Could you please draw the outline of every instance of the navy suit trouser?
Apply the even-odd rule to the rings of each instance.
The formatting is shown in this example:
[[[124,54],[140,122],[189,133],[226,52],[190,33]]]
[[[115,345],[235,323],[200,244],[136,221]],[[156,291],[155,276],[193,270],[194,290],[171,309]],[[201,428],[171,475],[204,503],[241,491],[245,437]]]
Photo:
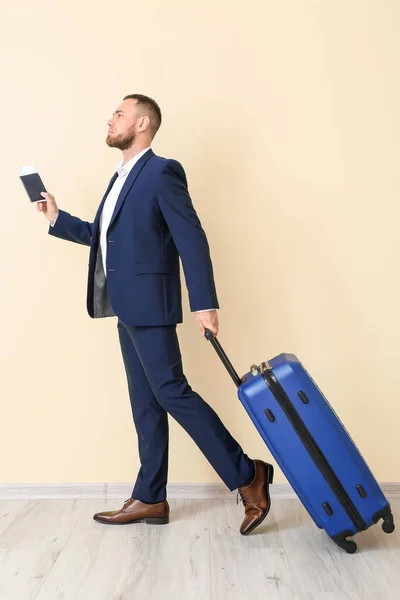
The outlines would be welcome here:
[[[177,325],[161,326],[130,326],[118,319],[117,325],[121,349],[127,378],[133,418],[138,438],[138,446],[141,465],[132,493],[132,497],[147,503],[159,502],[166,499],[169,430],[168,425],[168,413],[186,430],[226,485],[231,491],[243,485],[254,477],[254,463],[243,451],[238,443],[229,432],[213,409],[190,386],[183,372],[181,353],[176,329]]]

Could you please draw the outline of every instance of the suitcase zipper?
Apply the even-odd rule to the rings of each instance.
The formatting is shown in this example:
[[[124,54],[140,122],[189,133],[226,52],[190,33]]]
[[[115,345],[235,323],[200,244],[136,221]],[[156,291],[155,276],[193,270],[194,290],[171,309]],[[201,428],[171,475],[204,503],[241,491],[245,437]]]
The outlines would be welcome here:
[[[263,363],[261,370],[262,377],[295,430],[300,439],[317,467],[325,479],[355,527],[358,531],[362,531],[368,528],[361,515],[343,486],[323,453],[313,437],[305,425],[297,410],[274,375],[272,370],[265,370],[266,365]]]

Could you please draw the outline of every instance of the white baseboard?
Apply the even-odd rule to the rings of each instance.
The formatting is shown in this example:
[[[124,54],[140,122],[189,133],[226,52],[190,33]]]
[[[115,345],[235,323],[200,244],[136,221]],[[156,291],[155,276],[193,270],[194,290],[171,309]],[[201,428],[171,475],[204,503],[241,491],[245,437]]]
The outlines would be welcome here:
[[[75,498],[79,499],[116,498],[127,499],[132,495],[133,483],[94,483],[82,484],[77,484],[0,484],[0,499],[68,499]],[[202,498],[207,499],[230,498],[235,497],[236,491],[231,492],[223,483],[173,483],[167,485],[167,495],[168,499],[177,498]],[[298,497],[288,483],[270,485],[270,494],[272,498],[290,499]],[[400,483],[380,483],[382,490],[389,501],[400,498]]]

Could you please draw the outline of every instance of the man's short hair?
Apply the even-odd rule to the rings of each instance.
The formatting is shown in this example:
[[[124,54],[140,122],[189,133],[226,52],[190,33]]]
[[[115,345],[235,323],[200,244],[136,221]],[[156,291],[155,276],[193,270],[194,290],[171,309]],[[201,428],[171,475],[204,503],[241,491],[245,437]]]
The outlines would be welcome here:
[[[161,124],[162,119],[161,112],[160,108],[156,101],[149,97],[141,94],[132,94],[124,97],[123,100],[130,99],[137,100],[136,106],[138,107],[140,116],[144,116],[145,115],[149,117],[150,121],[150,129],[152,133],[152,137],[154,138]]]

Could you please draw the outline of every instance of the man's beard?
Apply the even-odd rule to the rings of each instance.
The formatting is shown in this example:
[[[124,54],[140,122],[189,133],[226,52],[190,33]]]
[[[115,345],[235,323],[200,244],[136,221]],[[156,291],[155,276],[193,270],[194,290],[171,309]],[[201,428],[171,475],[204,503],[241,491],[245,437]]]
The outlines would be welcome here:
[[[125,150],[131,147],[135,141],[136,137],[134,126],[133,126],[124,134],[115,135],[109,134],[106,139],[106,142],[108,146],[117,148],[121,150]]]

